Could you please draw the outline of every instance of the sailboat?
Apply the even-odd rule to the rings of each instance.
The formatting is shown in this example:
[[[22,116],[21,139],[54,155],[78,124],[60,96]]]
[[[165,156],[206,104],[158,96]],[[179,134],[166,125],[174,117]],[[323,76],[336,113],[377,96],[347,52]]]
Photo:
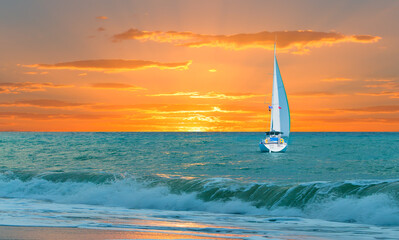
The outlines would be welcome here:
[[[276,44],[274,44],[274,66],[273,81],[272,100],[272,104],[268,107],[270,112],[271,112],[270,131],[266,133],[265,138],[260,141],[259,145],[261,152],[285,152],[287,148],[288,144],[288,139],[290,132],[290,114],[288,102],[287,97],[282,79],[279,68],[276,56]]]

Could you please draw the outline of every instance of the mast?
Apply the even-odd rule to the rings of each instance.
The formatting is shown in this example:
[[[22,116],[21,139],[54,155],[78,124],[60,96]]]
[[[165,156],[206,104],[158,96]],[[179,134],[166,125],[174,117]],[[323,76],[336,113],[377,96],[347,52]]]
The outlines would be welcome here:
[[[272,107],[271,111],[269,106],[269,109],[271,114],[270,125],[270,131],[273,131],[273,93],[272,95],[272,102],[271,107]],[[274,63],[273,72],[274,70],[273,75],[273,90],[272,90],[274,94],[274,88],[275,82],[274,84],[275,76],[275,61],[273,61]],[[276,41],[275,39],[274,48],[274,60],[276,56]]]
[[[278,83],[278,79],[277,74],[278,68],[276,56],[276,43],[275,41],[274,48],[274,62],[273,81],[272,104],[271,115],[271,131],[281,131],[280,122],[280,113],[279,98]]]

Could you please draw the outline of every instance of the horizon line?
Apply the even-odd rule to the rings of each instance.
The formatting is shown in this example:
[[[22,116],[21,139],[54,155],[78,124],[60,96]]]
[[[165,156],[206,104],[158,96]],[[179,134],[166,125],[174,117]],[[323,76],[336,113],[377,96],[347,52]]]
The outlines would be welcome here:
[[[265,131],[20,131],[17,130],[13,131],[0,131],[0,133],[265,133]],[[289,132],[292,133],[399,133],[399,131],[292,131],[294,132]]]

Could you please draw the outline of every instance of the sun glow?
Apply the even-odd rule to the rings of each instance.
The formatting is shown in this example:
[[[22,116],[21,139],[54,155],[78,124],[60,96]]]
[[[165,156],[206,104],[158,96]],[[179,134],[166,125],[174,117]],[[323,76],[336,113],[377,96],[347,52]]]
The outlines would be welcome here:
[[[203,132],[212,131],[213,127],[199,126],[181,126],[180,128],[179,126],[179,131],[184,132]]]

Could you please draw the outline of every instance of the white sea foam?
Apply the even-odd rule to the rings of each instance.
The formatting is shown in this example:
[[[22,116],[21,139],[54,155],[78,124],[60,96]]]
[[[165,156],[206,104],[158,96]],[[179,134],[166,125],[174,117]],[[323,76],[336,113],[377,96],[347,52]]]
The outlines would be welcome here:
[[[234,198],[222,200],[206,201],[199,199],[197,192],[185,193],[173,193],[168,187],[156,185],[151,187],[145,183],[139,182],[131,178],[100,184],[88,182],[54,182],[39,178],[34,178],[28,181],[22,181],[18,179],[4,179],[0,179],[0,197],[35,199],[67,204],[84,204],[121,207],[133,209],[153,209],[187,211],[201,211],[217,213],[227,213],[253,215],[286,216],[297,216],[343,222],[352,222],[379,225],[399,225],[399,207],[397,201],[388,195],[383,193],[359,197],[350,196],[338,197],[330,197],[320,201],[310,201],[301,206],[292,207],[275,205],[269,208],[265,207],[255,207],[251,201],[244,201]]]
[[[50,203],[44,201],[28,199],[0,199],[0,225],[24,226],[69,227],[107,229],[129,231],[142,231],[184,234],[188,239],[190,235],[213,238],[226,236],[230,239],[234,237],[241,239],[322,239],[375,239],[375,236],[383,236],[387,239],[394,239],[399,230],[397,227],[385,228],[349,223],[330,222],[322,220],[293,217],[268,217],[261,215],[243,215],[188,211],[180,211],[141,209],[129,209],[121,207],[93,206],[95,205]]]
[[[329,220],[343,222],[357,222],[378,225],[394,225],[399,226],[399,207],[397,202],[389,196],[385,194],[374,194],[374,195],[357,198],[352,197],[340,198],[332,200],[326,200],[322,203],[312,204],[306,207],[305,211],[307,216]]]

